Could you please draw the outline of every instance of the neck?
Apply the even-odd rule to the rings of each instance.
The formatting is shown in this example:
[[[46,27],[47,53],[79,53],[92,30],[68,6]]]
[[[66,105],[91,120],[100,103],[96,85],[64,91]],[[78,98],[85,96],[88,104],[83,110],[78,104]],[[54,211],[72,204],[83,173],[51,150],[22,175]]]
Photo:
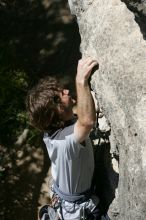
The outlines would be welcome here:
[[[74,117],[74,115],[72,111],[71,113],[69,113],[64,116],[64,120],[65,122],[68,121],[72,120]]]
[[[66,127],[71,125],[75,123],[77,119],[76,115],[75,117],[74,115],[73,118],[69,119],[69,120],[64,122],[64,127]]]

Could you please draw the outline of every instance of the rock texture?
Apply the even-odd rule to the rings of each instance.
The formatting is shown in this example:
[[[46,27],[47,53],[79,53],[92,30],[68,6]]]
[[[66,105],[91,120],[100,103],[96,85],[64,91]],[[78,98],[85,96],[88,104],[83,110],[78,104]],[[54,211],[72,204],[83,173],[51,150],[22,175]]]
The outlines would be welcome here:
[[[94,73],[92,77],[91,84],[92,88],[96,94],[96,96],[111,127],[110,146],[110,155],[113,168],[118,172],[119,165],[119,180],[118,189],[113,179],[112,173],[108,169],[110,183],[114,190],[115,199],[110,200],[109,213],[112,220],[145,220],[146,218],[146,43],[143,38],[144,32],[142,36],[141,30],[135,20],[135,16],[127,7],[125,3],[118,0],[69,0],[69,4],[72,14],[76,14],[81,37],[81,51],[84,56],[93,56],[99,60],[99,70]],[[139,2],[144,5],[146,1],[125,1],[126,3]],[[106,198],[108,200],[108,191]]]
[[[146,39],[146,0],[123,0],[123,3],[124,1],[129,9],[130,10],[134,13],[136,22],[139,24],[141,31],[143,35],[144,39]]]

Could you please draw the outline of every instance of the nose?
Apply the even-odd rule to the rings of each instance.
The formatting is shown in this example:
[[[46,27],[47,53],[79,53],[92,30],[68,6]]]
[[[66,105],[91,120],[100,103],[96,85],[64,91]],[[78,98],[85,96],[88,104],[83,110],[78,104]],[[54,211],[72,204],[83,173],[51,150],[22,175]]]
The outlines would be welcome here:
[[[68,89],[64,89],[63,92],[63,94],[68,95],[69,95],[69,90]]]

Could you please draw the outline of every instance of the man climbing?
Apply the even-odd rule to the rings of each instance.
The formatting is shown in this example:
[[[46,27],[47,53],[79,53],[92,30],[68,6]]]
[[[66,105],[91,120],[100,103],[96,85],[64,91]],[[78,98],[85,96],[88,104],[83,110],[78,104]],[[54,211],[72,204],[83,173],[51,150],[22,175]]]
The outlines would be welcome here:
[[[54,183],[53,184],[53,204],[52,208],[47,205],[40,210],[40,219],[45,220],[49,219],[53,220],[58,219],[52,210],[57,210],[59,219],[70,220],[90,219],[91,220],[109,219],[107,215],[103,215],[100,211],[98,204],[99,204],[99,199],[94,195],[92,187],[92,181],[94,169],[94,159],[92,146],[89,137],[90,132],[95,124],[96,120],[96,114],[95,107],[88,83],[93,68],[98,65],[97,61],[91,58],[87,58],[79,60],[77,69],[76,80],[77,102],[77,117],[74,116],[73,111],[73,107],[74,101],[70,95],[68,90],[64,88],[54,77],[47,77],[43,79],[28,93],[27,100],[27,107],[30,123],[35,127],[44,132],[44,141],[46,145],[51,162],[52,175]]]

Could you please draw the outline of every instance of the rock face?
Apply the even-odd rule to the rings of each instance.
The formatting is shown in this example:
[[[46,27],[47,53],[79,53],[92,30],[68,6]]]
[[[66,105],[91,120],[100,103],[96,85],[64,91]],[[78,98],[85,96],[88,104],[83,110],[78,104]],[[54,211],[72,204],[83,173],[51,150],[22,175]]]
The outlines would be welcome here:
[[[135,19],[138,24],[139,24],[141,31],[143,34],[144,39],[146,39],[146,0],[123,0],[123,2],[125,2],[127,6],[135,15]]]
[[[99,62],[99,70],[94,73],[92,77],[91,84],[101,107],[111,127],[110,146],[110,155],[113,166],[115,165],[117,173],[118,168],[117,163],[119,166],[119,182],[118,187],[115,191],[115,198],[110,202],[109,213],[111,219],[122,220],[146,220],[146,43],[139,27],[134,18],[134,14],[128,9],[125,3],[136,2],[136,1],[129,1],[122,2],[119,0],[69,0],[69,4],[72,14],[76,14],[81,38],[81,51],[83,56],[88,55],[95,57]],[[113,180],[113,177],[109,171],[110,183],[116,187]],[[145,1],[137,1],[142,3],[144,5]]]

